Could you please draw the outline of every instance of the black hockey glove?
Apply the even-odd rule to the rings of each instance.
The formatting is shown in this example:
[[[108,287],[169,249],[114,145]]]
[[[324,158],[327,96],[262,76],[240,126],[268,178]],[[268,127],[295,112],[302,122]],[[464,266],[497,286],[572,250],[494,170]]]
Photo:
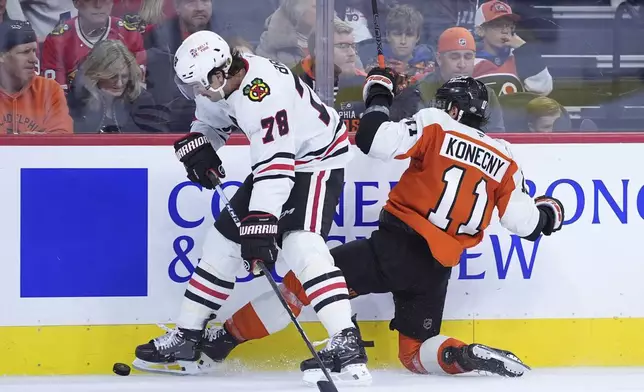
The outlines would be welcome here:
[[[209,189],[215,189],[206,174],[209,169],[213,169],[219,178],[225,178],[225,173],[221,160],[207,138],[207,137],[199,133],[190,133],[174,143],[175,153],[177,157],[184,165],[186,169],[188,179],[193,182],[198,183],[203,187]]]
[[[561,202],[555,198],[544,196],[535,197],[535,204],[539,210],[544,212],[548,218],[547,222],[543,228],[542,233],[547,236],[561,229],[564,218],[564,208]]]
[[[261,271],[256,264],[257,260],[264,262],[265,265],[270,268],[275,264],[278,251],[276,241],[278,233],[278,219],[271,214],[258,211],[252,211],[241,221],[240,230],[241,256],[244,261],[244,265],[247,270],[257,276],[261,275]]]
[[[380,96],[386,99],[388,106],[391,106],[396,88],[396,78],[392,70],[388,68],[382,69],[384,68],[374,67],[368,74],[363,87],[363,99],[367,108],[370,106],[374,98]]]

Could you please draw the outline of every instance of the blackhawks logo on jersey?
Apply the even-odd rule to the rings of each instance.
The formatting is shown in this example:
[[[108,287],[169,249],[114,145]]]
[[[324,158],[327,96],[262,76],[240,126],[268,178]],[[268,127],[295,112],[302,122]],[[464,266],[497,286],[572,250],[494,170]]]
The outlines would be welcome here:
[[[245,86],[243,90],[243,94],[248,97],[251,101],[256,102],[261,102],[266,96],[270,95],[270,87],[260,78],[256,78],[251,81],[251,83]]]

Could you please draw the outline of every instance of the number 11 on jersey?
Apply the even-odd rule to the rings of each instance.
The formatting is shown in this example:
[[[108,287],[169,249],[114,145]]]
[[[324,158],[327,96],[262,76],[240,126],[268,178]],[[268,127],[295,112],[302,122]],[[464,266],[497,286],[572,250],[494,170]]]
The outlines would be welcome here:
[[[436,226],[445,231],[447,231],[453,219],[451,213],[457,201],[459,192],[468,191],[462,188],[462,183],[466,170],[458,166],[452,166],[444,172],[442,181],[445,185],[436,207],[429,212],[428,219]],[[466,223],[460,223],[455,233],[459,234],[475,235],[480,231],[485,211],[488,203],[487,184],[485,178],[481,178],[470,192],[475,196],[475,200]]]

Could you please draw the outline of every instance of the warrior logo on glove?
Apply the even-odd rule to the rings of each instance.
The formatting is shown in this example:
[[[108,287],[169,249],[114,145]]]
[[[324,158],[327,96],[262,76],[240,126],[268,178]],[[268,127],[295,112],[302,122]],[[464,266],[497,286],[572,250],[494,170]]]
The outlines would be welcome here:
[[[174,142],[174,147],[176,156],[183,164],[186,169],[188,180],[199,184],[206,189],[213,189],[213,185],[206,175],[210,170],[214,171],[219,178],[225,178],[225,173],[221,160],[205,135],[198,133],[191,133]]]
[[[277,225],[270,223],[260,224],[248,226],[244,226],[240,227],[240,235],[243,236],[250,235],[273,234],[277,234],[278,230],[277,229]]]
[[[177,150],[175,152],[177,159],[181,160],[185,155],[199,147],[209,142],[206,136],[203,135],[188,141],[184,139],[185,144]]]

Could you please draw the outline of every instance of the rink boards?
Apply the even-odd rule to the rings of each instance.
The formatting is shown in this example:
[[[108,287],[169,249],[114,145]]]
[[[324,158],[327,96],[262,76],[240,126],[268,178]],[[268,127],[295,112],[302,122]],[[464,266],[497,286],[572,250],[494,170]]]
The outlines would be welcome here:
[[[0,374],[81,374],[110,372],[113,361],[130,362],[135,346],[163,333],[154,323],[173,323],[186,283],[199,258],[203,236],[221,211],[218,195],[188,183],[167,140],[149,146],[150,141],[132,138],[106,139],[51,139],[38,142],[58,145],[10,145],[0,138],[0,243],[2,250],[0,325]],[[529,192],[534,195],[551,194],[561,199],[566,209],[567,223],[561,232],[533,243],[518,239],[495,223],[481,244],[466,252],[452,274],[442,333],[512,349],[532,366],[617,365],[644,365],[644,284],[644,257],[640,249],[644,231],[644,138],[597,135],[585,138],[563,135],[540,141],[526,136],[508,136],[526,176]],[[346,183],[329,241],[330,246],[368,235],[374,228],[380,208],[408,162],[380,163],[357,152],[346,172]],[[373,367],[397,366],[397,335],[387,329],[393,310],[390,295],[364,297],[353,302],[366,338],[377,342],[370,352]],[[262,341],[242,345],[233,354],[247,365],[273,369],[291,369],[307,354],[294,329],[290,328]],[[237,140],[220,151],[227,172],[226,191],[230,197],[249,171],[248,147]],[[251,281],[240,273],[236,290],[221,315],[221,320],[252,297],[271,289],[263,280]],[[305,326],[314,341],[325,337],[321,327],[312,321]],[[304,312],[303,321],[316,320],[312,312]],[[279,262],[276,277],[283,276],[286,268]],[[19,139],[11,144],[28,144]]]

